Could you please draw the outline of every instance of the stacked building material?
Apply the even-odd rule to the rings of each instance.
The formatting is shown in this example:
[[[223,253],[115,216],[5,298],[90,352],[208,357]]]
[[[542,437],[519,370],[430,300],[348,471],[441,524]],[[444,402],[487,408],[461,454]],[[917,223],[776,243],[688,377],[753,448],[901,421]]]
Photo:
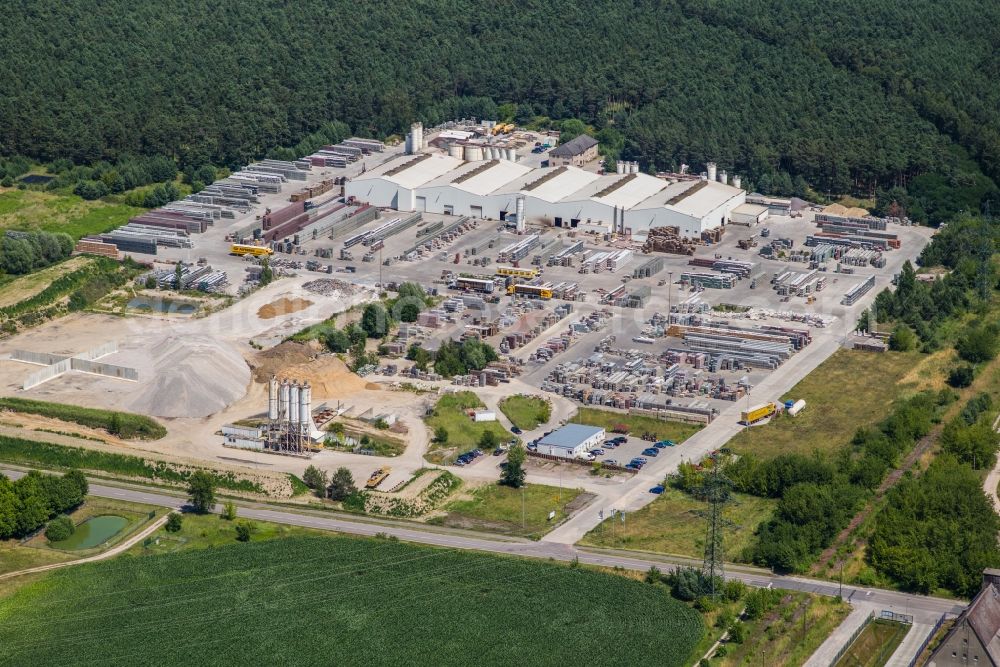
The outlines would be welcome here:
[[[854,287],[846,293],[841,302],[844,305],[850,306],[855,304],[859,300],[875,286],[875,276],[871,275],[868,279]]]
[[[694,255],[695,246],[687,239],[682,239],[679,234],[679,227],[671,226],[666,226],[650,229],[642,249],[644,253],[657,252],[686,255]]]

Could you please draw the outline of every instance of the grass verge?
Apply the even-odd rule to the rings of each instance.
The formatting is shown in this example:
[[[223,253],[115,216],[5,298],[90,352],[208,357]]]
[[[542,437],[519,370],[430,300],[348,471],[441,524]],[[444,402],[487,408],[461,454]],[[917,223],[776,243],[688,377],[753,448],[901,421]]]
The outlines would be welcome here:
[[[432,524],[487,531],[538,539],[569,515],[571,505],[583,491],[579,489],[561,489],[553,486],[530,484],[518,489],[494,483],[478,487],[471,491],[471,497],[453,501],[444,508],[446,513],[428,521]],[[550,512],[555,512],[555,517],[549,519]]]
[[[523,395],[519,394],[505,398],[499,403],[499,408],[514,426],[526,431],[534,429],[548,422],[551,415],[551,403],[543,397]]]
[[[87,427],[101,429],[124,439],[156,440],[165,436],[167,432],[163,426],[151,418],[137,414],[82,407],[72,405],[11,397],[0,397],[0,408],[15,412],[33,414],[79,424]]]
[[[441,396],[431,415],[424,419],[433,434],[441,427],[447,432],[447,440],[442,442],[435,439],[432,443],[426,458],[433,463],[450,463],[459,455],[477,448],[485,432],[493,432],[501,443],[510,439],[511,435],[499,422],[475,422],[467,414],[468,410],[484,407],[482,402],[472,391],[462,391]]]
[[[628,427],[630,433],[639,438],[645,433],[653,433],[657,439],[668,439],[678,443],[682,442],[701,429],[701,425],[662,420],[647,416],[639,415],[633,415],[591,408],[580,408],[576,415],[569,420],[570,422],[602,427],[611,433],[616,425],[624,425]]]

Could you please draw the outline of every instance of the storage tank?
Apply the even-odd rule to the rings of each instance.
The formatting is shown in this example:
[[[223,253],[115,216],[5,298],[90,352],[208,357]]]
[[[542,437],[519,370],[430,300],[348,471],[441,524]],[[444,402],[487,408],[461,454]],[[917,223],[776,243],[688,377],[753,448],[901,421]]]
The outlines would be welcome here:
[[[631,167],[630,172],[632,174],[638,174],[639,172],[639,162],[635,161],[631,163]]]
[[[268,393],[269,397],[268,404],[268,419],[275,422],[278,418],[278,382],[276,376],[272,376],[268,384]]]
[[[289,411],[289,403],[290,389],[288,380],[284,379],[280,387],[279,396],[279,409],[278,420],[287,420]]]
[[[411,141],[412,149],[414,153],[418,152],[424,148],[423,139],[423,127],[421,122],[416,122],[411,125]]]
[[[404,150],[405,154],[410,155],[414,153],[411,133],[407,133],[405,137],[404,146]]]
[[[299,413],[300,389],[297,381],[293,381],[290,385],[289,400],[289,422],[293,427],[299,423]]]
[[[738,175],[734,175],[732,180],[732,184],[734,188],[742,189],[741,186],[741,177]]]
[[[483,150],[481,147],[474,145],[466,145],[463,152],[465,161],[481,161],[483,158]]]
[[[708,162],[706,165],[707,175],[707,180],[711,181],[715,181],[717,177],[716,163],[712,162]]]
[[[719,182],[724,184],[728,184],[728,178],[726,170],[722,170],[719,174],[719,179],[718,177]]]
[[[448,152],[449,156],[455,158],[462,159],[463,155],[463,148],[460,144],[456,143],[451,143],[448,147]]]
[[[511,147],[506,149],[507,156],[507,160],[513,162],[517,162],[517,154],[516,149]]]
[[[526,224],[525,217],[525,197],[518,197],[516,203],[516,229],[518,233],[524,233]]]
[[[490,154],[491,159],[498,160],[502,158],[501,153],[502,149],[498,147],[494,146],[495,147],[491,147],[491,156]]]
[[[625,163],[620,160],[616,162],[616,173],[620,175],[625,173]]]
[[[787,413],[791,416],[796,416],[800,412],[806,407],[806,403],[804,399],[800,399],[795,401],[792,406],[787,409]]]
[[[300,420],[303,426],[303,432],[307,434],[311,431],[311,385],[306,381],[300,388],[299,414]]]

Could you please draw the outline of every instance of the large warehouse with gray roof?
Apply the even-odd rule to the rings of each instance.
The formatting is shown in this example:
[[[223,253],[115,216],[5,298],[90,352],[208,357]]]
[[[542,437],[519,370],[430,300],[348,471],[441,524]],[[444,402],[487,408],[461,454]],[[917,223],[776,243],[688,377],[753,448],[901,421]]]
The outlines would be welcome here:
[[[602,175],[569,165],[533,169],[509,160],[497,159],[468,162],[450,155],[434,153],[398,156],[356,177],[345,185],[345,195],[375,206],[400,210],[470,216],[498,220],[514,216],[519,198],[524,199],[525,219],[544,221],[555,226],[602,232],[624,230],[641,239],[654,227],[677,226],[682,236],[697,237],[703,232],[726,224],[733,209],[745,202],[745,191],[721,182],[701,180],[668,180],[636,172]]]

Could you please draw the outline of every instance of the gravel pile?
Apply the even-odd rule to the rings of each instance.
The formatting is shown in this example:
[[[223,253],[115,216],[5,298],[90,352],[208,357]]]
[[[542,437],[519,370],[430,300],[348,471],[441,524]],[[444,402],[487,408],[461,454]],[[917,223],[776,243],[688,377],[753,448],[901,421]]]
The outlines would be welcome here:
[[[192,336],[169,335],[150,342],[147,348],[149,357],[150,374],[140,375],[143,380],[140,390],[128,408],[134,412],[162,417],[203,417],[219,412],[244,396],[251,381],[250,369],[238,351],[225,343]]]

